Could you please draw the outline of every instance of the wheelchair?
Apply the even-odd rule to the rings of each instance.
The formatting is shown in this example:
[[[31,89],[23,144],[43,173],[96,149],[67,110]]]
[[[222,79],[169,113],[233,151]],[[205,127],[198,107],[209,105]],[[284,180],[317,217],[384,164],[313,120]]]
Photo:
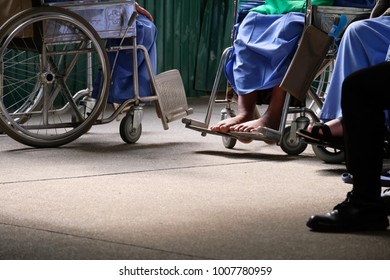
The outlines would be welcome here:
[[[233,50],[232,46],[225,49],[222,55],[210,97],[206,115],[204,121],[187,118],[183,118],[184,127],[200,132],[203,137],[209,134],[221,136],[224,147],[230,149],[234,148],[238,139],[242,138],[276,143],[287,155],[299,155],[307,148],[308,144],[304,142],[296,135],[296,131],[301,128],[305,128],[312,122],[319,122],[318,116],[326,96],[326,90],[331,78],[337,52],[335,39],[329,31],[334,27],[341,15],[347,14],[347,25],[357,16],[368,16],[370,11],[366,9],[361,9],[329,6],[325,7],[312,6],[310,0],[306,2],[305,26],[304,31],[296,52],[281,85],[287,92],[279,128],[278,130],[261,127],[255,133],[235,132],[224,133],[211,131],[209,128],[211,117],[215,104],[225,104],[220,116],[221,120],[235,116],[236,96],[232,91],[228,82],[224,99],[218,99],[218,90],[224,74],[224,70]],[[306,36],[310,37],[309,31],[316,29],[323,39],[323,44],[319,46],[322,50],[313,58],[302,52],[304,45],[302,39]],[[338,163],[344,161],[344,151],[325,147],[312,146],[317,157],[327,162]],[[248,10],[248,6],[252,5],[254,7],[262,4],[266,1],[242,1],[234,0],[235,22],[243,16],[238,13],[244,10]],[[267,105],[267,92],[259,100],[258,105]],[[310,68],[301,71],[308,60]],[[233,27],[232,36],[233,42],[235,29]]]
[[[24,9],[9,17],[0,27],[0,40],[1,44],[0,55],[1,62],[0,71],[0,129],[9,136],[20,143],[37,148],[49,148],[64,145],[78,138],[89,130],[92,125],[105,124],[114,120],[122,113],[126,112],[126,116],[120,121],[120,137],[127,143],[136,143],[142,134],[143,105],[151,103],[155,104],[157,116],[161,119],[164,130],[169,128],[168,123],[182,118],[192,113],[192,109],[188,108],[185,92],[179,71],[175,69],[154,75],[148,53],[144,46],[137,44],[135,19],[137,14],[134,0],[108,0],[58,1],[32,0],[32,8]],[[115,63],[110,65],[107,52],[118,52],[123,50],[131,51],[133,60],[134,95],[114,109],[106,105]],[[150,77],[152,96],[140,97],[138,83],[137,58],[140,54],[144,56]],[[106,47],[106,40],[113,38],[120,39],[121,45]]]

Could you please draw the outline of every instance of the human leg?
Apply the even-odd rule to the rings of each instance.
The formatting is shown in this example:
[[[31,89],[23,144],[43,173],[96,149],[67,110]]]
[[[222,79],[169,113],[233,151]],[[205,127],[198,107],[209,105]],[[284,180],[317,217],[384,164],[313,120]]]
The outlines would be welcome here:
[[[339,137],[343,136],[343,131],[342,120],[341,118],[338,118],[325,122],[325,126],[326,124],[329,128],[332,135],[332,136]],[[321,130],[320,132],[319,130],[320,135],[322,134]],[[308,129],[310,132],[310,125]]]
[[[134,88],[133,61],[132,50],[122,50],[118,52],[108,52],[107,54],[113,71],[108,98],[108,104],[120,104],[131,98],[134,98]],[[136,25],[137,37],[136,35],[137,44],[144,46],[147,51],[151,65],[152,71],[155,74],[157,70],[157,54],[156,43],[157,29],[153,22],[143,15],[139,15],[136,21]],[[139,95],[142,97],[148,96],[152,94],[150,85],[151,79],[144,54],[139,51],[136,64],[138,69],[138,85]],[[107,39],[107,47],[118,46],[122,39]],[[98,74],[98,78],[94,82],[92,97],[95,97],[97,93],[96,89],[99,88],[100,77]],[[123,43],[126,45],[131,43],[128,38]]]
[[[320,122],[309,125],[308,128],[300,129],[297,130],[296,134],[300,137],[306,142],[310,144],[314,144],[327,146],[342,149],[343,145],[343,132],[342,119],[338,118],[324,123]]]
[[[272,90],[270,102],[265,113],[260,118],[254,119],[257,99],[257,92],[253,92],[249,94],[238,96],[238,112],[237,116],[222,121],[211,127],[211,130],[225,133],[230,131],[243,132],[250,132],[254,131],[261,126],[278,130],[280,122],[286,95],[285,91],[279,87],[274,87]]]
[[[279,124],[270,123],[276,119],[280,122],[280,116],[282,111],[283,105],[279,108],[277,106],[284,103],[285,94],[281,89],[275,86],[280,84],[288,68],[294,54],[304,26],[304,15],[299,13],[291,13],[284,15],[264,15],[254,12],[250,12],[239,26],[238,33],[234,43],[234,52],[228,62],[226,68],[227,79],[234,90],[238,95],[238,114],[236,117],[222,121],[211,127],[212,131],[222,132],[226,133],[233,126],[254,120],[254,113],[257,100],[256,92],[259,90],[266,90],[274,87],[272,95],[272,103],[276,105],[275,110],[271,106],[260,123],[255,122],[247,127],[241,129],[244,131],[248,131],[261,125],[275,127]],[[240,128],[236,131],[242,131]]]
[[[237,124],[230,127],[230,130],[240,132],[250,132],[255,131],[259,127],[264,127],[271,128],[277,130],[279,127],[280,122],[286,96],[286,92],[279,87],[275,87],[272,89],[271,98],[269,104],[266,111],[260,118]]]
[[[225,133],[229,132],[231,127],[238,124],[252,120],[253,120],[255,114],[255,110],[257,99],[257,92],[253,92],[243,95],[239,95],[237,101],[238,109],[238,113],[235,117],[223,120],[219,122],[215,125],[211,127],[211,131]]]
[[[344,123],[346,149],[345,147],[347,170],[354,175],[354,195],[360,199],[377,200],[380,196],[380,174],[382,170],[385,123],[384,109],[388,108],[390,101],[390,94],[385,90],[388,83],[388,75],[390,72],[390,63],[382,63],[367,69],[356,72],[347,80],[343,86],[343,92],[345,89],[346,94],[343,93],[342,100],[343,119]],[[362,133],[362,128],[369,128],[369,133]],[[374,96],[366,96],[370,92],[375,93]]]
[[[383,110],[390,107],[390,94],[384,90],[388,83],[387,78],[390,71],[390,63],[383,63],[376,66],[361,70],[347,77],[343,84],[343,90],[341,103],[343,116],[346,160],[347,170],[354,175],[354,179],[352,191],[348,193],[347,198],[344,202],[339,204],[330,212],[325,215],[316,215],[311,217],[307,223],[308,227],[318,231],[342,231],[365,230],[385,230],[389,224],[381,195],[380,175],[382,170],[384,126],[385,122]],[[363,128],[370,128],[364,132]]]
[[[341,41],[336,60],[331,82],[327,91],[327,94],[321,112],[320,119],[324,121],[335,119],[341,116],[341,107],[340,105],[342,84],[345,78],[352,73],[361,69],[375,65],[384,61],[390,41],[390,17],[382,17],[378,18],[363,20],[355,22],[349,25]]]

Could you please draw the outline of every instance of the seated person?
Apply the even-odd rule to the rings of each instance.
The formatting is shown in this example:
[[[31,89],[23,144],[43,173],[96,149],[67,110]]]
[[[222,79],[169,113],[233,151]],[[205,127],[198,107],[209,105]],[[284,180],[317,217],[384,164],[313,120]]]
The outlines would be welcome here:
[[[332,78],[320,116],[322,123],[314,124],[314,130],[311,126],[306,130],[301,130],[296,133],[301,136],[309,142],[325,142],[329,144],[342,141],[343,133],[343,129],[341,123],[341,93],[342,83],[345,78],[352,73],[358,70],[381,63],[386,60],[388,53],[390,42],[390,0],[378,0],[371,14],[371,18],[355,22],[349,25],[346,30],[341,41],[336,60]]]
[[[237,116],[222,121],[211,127],[212,131],[225,133],[230,131],[251,132],[262,126],[278,130],[286,94],[279,86],[291,62],[304,28],[304,15],[306,0],[266,0],[265,4],[252,9],[240,25],[234,43],[234,52],[226,67],[227,78],[234,91],[238,94],[238,112]],[[272,90],[269,106],[261,118],[255,119],[254,115],[257,99],[257,93],[261,90],[268,90]],[[312,5],[332,5],[334,0],[313,0]]]
[[[374,210],[370,209],[368,214],[363,212],[359,213],[359,217],[352,217],[350,212],[356,205],[360,205],[367,200],[377,200],[380,195],[384,135],[385,115],[382,111],[390,109],[384,88],[386,87],[386,76],[389,72],[389,63],[384,63],[388,54],[390,42],[390,0],[379,0],[374,8],[370,19],[359,21],[351,24],[347,29],[341,42],[330,87],[322,113],[322,119],[328,122],[315,125],[307,130],[301,130],[296,133],[303,137],[309,142],[325,142],[329,144],[342,141],[345,149],[347,167],[349,174],[353,174],[353,190],[357,189],[355,199],[349,194],[346,201],[335,207],[333,211],[324,216],[320,215],[314,216],[308,221],[308,226],[315,230],[385,229],[388,223],[381,210],[374,204]],[[382,192],[382,201],[386,201],[387,213],[389,215],[390,195],[390,188]],[[365,134],[360,131],[366,125],[370,126],[370,134]],[[379,144],[373,142],[372,138],[379,139]],[[346,111],[349,115],[348,119],[344,120]],[[365,170],[368,165],[373,169],[369,171]],[[370,219],[374,222],[370,225],[366,218]],[[376,118],[371,117],[374,110]],[[349,132],[348,126],[353,127]],[[366,121],[360,121],[363,117]],[[371,130],[374,125],[375,131]],[[343,112],[343,119],[340,118]],[[362,215],[367,215],[365,219]],[[349,134],[353,130],[353,134]]]
[[[132,50],[123,50],[119,52],[113,71],[108,99],[108,103],[116,105],[116,104],[120,104],[129,99],[134,97],[133,73]],[[138,13],[136,20],[136,36],[137,44],[142,45],[147,49],[154,74],[157,72],[157,57],[156,42],[157,30],[154,24],[152,15],[145,9],[136,2],[135,4],[135,8]],[[151,95],[150,77],[144,55],[139,50],[138,55],[138,73],[139,93],[141,97],[147,96]],[[109,39],[107,42],[107,46],[118,46],[122,39]],[[108,57],[112,68],[117,52],[108,52]],[[95,81],[95,85],[100,84],[100,77]],[[96,96],[98,94],[94,90],[92,96]],[[124,45],[126,45],[127,40],[125,40]],[[96,90],[97,86],[94,86]]]
[[[390,92],[385,90],[388,84],[388,78],[390,71],[390,62],[383,62],[374,66],[354,72],[345,79],[342,86],[341,107],[342,109],[346,159],[346,166],[349,173],[354,174],[352,191],[348,193],[345,201],[335,206],[332,211],[324,215],[313,215],[307,222],[308,227],[315,231],[347,232],[352,231],[375,230],[385,230],[389,226],[388,215],[390,215],[390,197],[387,190],[381,198],[381,185],[380,176],[382,171],[383,157],[385,115],[383,110],[390,109]],[[362,128],[369,127],[371,133],[362,133]],[[366,37],[368,41],[373,37]]]

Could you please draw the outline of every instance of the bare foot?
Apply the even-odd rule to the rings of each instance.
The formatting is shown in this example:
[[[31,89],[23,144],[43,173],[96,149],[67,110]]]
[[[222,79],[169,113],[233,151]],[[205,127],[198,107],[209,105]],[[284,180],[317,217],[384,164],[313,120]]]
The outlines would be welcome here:
[[[279,127],[280,120],[274,120],[268,117],[267,115],[263,115],[262,117],[257,119],[238,124],[231,126],[230,129],[231,131],[242,132],[256,132],[258,127],[265,127],[277,130]]]
[[[280,120],[275,121],[274,119],[269,117],[265,114],[263,117],[243,123],[232,126],[230,128],[231,131],[242,132],[256,132],[259,127],[265,127],[277,130],[279,129],[279,124]],[[249,143],[253,140],[249,139],[237,139],[240,141],[244,143]],[[273,145],[277,143],[274,141],[263,141],[269,145]]]
[[[233,124],[230,128],[231,131],[240,132],[250,132],[254,131],[257,127],[261,126],[261,118],[260,118],[258,119],[257,119],[241,123],[234,125]]]
[[[253,118],[247,115],[242,114],[240,114],[236,116],[235,117],[226,119],[219,122],[213,126],[210,127],[211,131],[216,132],[220,132],[225,133],[229,132],[231,127],[239,124],[245,122],[252,120]]]

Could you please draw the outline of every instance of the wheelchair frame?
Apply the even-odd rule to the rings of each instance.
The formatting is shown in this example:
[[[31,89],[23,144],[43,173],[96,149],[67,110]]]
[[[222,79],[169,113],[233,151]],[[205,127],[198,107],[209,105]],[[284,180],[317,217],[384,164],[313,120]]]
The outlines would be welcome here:
[[[233,48],[232,46],[225,49],[222,55],[210,97],[206,115],[204,121],[200,121],[187,118],[183,118],[183,122],[187,128],[200,132],[203,137],[209,134],[221,136],[223,144],[226,148],[231,149],[236,145],[237,140],[241,138],[255,140],[270,142],[274,142],[281,147],[284,152],[290,155],[300,155],[306,148],[308,144],[304,142],[296,135],[296,131],[301,128],[305,128],[310,122],[319,122],[318,115],[322,107],[326,93],[326,89],[333,71],[335,56],[335,52],[331,51],[325,56],[322,63],[318,68],[313,70],[316,74],[312,84],[306,87],[303,92],[306,92],[306,101],[296,106],[292,104],[292,96],[287,92],[279,128],[278,130],[262,127],[255,132],[234,132],[224,133],[211,131],[209,127],[213,109],[215,104],[225,104],[225,108],[221,111],[221,120],[236,116],[233,107],[236,103],[234,97],[236,96],[230,92],[228,83],[226,92],[225,99],[221,100],[217,100],[218,90],[226,64],[232,52]],[[328,147],[312,147],[317,157],[327,162],[334,163],[338,163],[344,161],[344,152],[339,150]],[[310,0],[306,0],[305,28],[313,23],[313,7]],[[237,18],[239,0],[235,0],[234,4],[235,18]],[[292,123],[287,124],[289,115],[293,115]],[[234,35],[232,35],[232,42],[234,39]],[[331,47],[333,42],[328,46]],[[234,34],[235,30],[231,32]]]
[[[144,46],[136,43],[135,0],[87,1],[61,2],[48,4],[41,0],[41,6],[24,10],[10,17],[0,28],[0,60],[0,129],[19,142],[36,148],[61,146],[76,139],[88,131],[92,125],[109,123],[117,118],[119,114],[126,112],[126,116],[122,120],[120,126],[120,135],[126,143],[136,143],[141,136],[143,111],[142,104],[151,102],[155,104],[157,116],[161,119],[164,130],[169,128],[168,123],[182,118],[192,113],[192,109],[188,108],[184,88],[179,71],[175,69],[154,75],[148,53]],[[111,111],[106,107],[113,70],[116,64],[116,59],[111,67],[107,52],[131,51],[133,62],[134,97],[127,100]],[[138,51],[144,56],[151,82],[152,96],[141,97],[139,93],[138,74]],[[121,42],[118,46],[106,47],[103,39],[119,38]],[[100,84],[94,89],[97,93],[95,98],[91,97],[95,80],[100,75]],[[125,39],[130,41],[129,45],[124,45]]]

